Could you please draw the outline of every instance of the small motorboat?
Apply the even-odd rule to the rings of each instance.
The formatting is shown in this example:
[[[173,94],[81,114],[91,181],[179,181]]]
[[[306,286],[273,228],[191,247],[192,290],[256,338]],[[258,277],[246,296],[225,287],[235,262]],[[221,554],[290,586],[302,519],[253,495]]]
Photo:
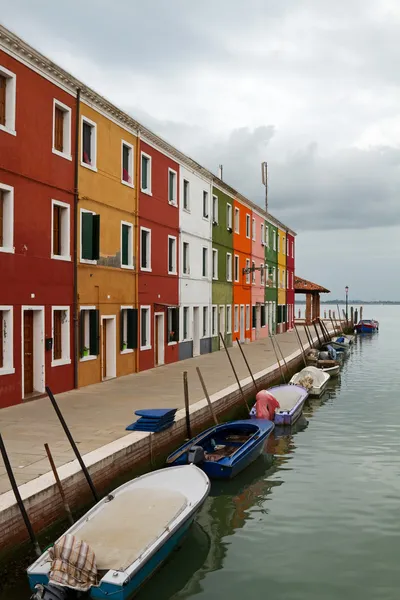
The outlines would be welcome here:
[[[273,397],[278,403],[280,407],[274,408],[274,415],[273,420],[276,425],[294,425],[294,424],[302,414],[304,403],[309,394],[307,390],[300,385],[287,385],[285,384],[272,387],[258,393],[256,397],[256,403],[250,411],[250,417],[253,419],[257,419],[257,397],[265,392]]]
[[[338,344],[351,345],[353,342],[353,340],[350,340],[348,336],[340,335],[342,336],[337,336],[333,338],[332,337],[332,342]]]
[[[274,428],[274,424],[269,421],[259,419],[253,420],[234,421],[214,426],[190,440],[169,456],[166,461],[167,465],[183,465],[192,463],[203,469],[210,478],[223,479],[229,479],[234,477],[251,463],[262,453],[265,442]]]
[[[313,366],[308,366],[297,373],[291,378],[290,383],[299,386],[305,387],[308,391],[310,396],[321,396],[324,392],[331,375]]]
[[[315,365],[317,368],[330,375],[330,377],[335,377],[339,375],[340,371],[340,364],[338,361],[330,360],[318,360],[316,364]]]
[[[379,322],[374,320],[366,320],[364,319],[359,321],[360,322],[355,325],[355,330],[359,333],[374,333],[378,331],[379,329]]]
[[[123,600],[130,598],[165,560],[182,540],[209,493],[210,483],[206,474],[193,465],[155,471],[137,478],[121,486],[99,502],[78,521],[49,549],[44,552],[28,569],[29,586],[34,590],[33,600],[63,600],[84,597],[95,599],[113,598]]]

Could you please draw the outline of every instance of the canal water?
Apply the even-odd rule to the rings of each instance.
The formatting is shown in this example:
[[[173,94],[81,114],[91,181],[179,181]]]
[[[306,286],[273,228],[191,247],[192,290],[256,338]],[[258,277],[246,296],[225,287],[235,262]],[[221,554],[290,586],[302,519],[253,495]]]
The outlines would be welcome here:
[[[211,599],[254,600],[268,596],[274,600],[355,600],[397,600],[400,586],[399,556],[400,552],[400,307],[371,307],[364,308],[364,316],[377,318],[381,325],[378,335],[360,337],[345,364],[338,382],[333,381],[322,399],[308,401],[303,417],[294,430],[275,435],[268,441],[267,453],[233,481],[226,483],[213,483],[211,493],[184,545],[138,595],[138,600]],[[24,580],[0,593],[0,600],[24,600],[30,597]]]

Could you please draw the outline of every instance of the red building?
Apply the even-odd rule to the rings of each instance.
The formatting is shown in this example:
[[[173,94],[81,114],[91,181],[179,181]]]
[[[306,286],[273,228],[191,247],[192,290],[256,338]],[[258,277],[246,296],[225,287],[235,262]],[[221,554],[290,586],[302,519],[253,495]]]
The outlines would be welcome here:
[[[139,322],[139,370],[145,370],[160,365],[177,361],[179,357],[179,184],[179,164],[141,140],[140,145],[139,233],[139,267],[138,290],[140,311]]]
[[[287,243],[286,254],[287,287],[286,295],[287,313],[287,329],[293,329],[294,325],[295,297],[294,281],[295,259],[295,237],[287,231],[286,242]]]
[[[44,393],[46,384],[56,393],[74,388],[73,345],[73,300],[74,284],[73,259],[74,199],[75,96],[66,91],[65,82],[58,85],[57,77],[49,61],[34,62],[35,57],[24,52],[22,47],[3,40],[4,45],[0,51],[0,271],[1,275],[0,296],[0,407],[12,405]],[[30,60],[34,66],[27,66]]]

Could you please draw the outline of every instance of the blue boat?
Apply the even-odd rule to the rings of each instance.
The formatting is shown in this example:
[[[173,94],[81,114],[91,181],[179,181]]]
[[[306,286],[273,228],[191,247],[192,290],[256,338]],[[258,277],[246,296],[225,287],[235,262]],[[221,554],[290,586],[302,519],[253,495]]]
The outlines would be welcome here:
[[[151,472],[121,486],[99,502],[68,530],[54,545],[50,550],[46,550],[28,569],[28,576],[31,589],[35,592],[34,598],[52,599],[56,598],[61,600],[81,597],[79,593],[87,591],[87,598],[98,599],[129,600],[169,556],[182,540],[192,524],[197,513],[209,494],[210,482],[205,473],[193,465]],[[96,584],[88,583],[86,588],[80,576],[76,586],[71,583],[77,572],[82,573],[82,556],[77,555],[76,562],[69,571],[74,553],[69,548],[81,548],[84,543],[95,558],[96,570]],[[64,547],[67,551],[65,557],[58,561],[52,561],[52,553],[61,552]],[[69,578],[68,584],[60,582],[67,573]]]
[[[251,420],[235,421],[214,426],[187,442],[167,458],[167,465],[182,465],[192,463],[201,468],[210,478],[221,479],[230,479],[234,477],[248,466],[262,453],[265,442],[274,428],[274,424],[270,421],[255,419]]]
[[[368,320],[364,319],[359,321],[356,326],[355,324],[355,330],[359,333],[374,333],[378,331],[379,329],[379,322],[374,320]]]

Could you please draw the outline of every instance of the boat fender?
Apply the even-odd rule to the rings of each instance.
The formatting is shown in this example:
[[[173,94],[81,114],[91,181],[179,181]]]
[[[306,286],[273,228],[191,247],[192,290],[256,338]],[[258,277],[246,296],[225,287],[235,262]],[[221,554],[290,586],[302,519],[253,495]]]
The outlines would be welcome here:
[[[47,585],[37,584],[34,589],[34,592],[30,600],[65,600],[70,597],[68,588],[63,587],[55,586],[51,584]]]
[[[191,464],[197,465],[205,461],[205,454],[204,449],[200,446],[193,446],[189,449],[188,456],[188,463]]]

